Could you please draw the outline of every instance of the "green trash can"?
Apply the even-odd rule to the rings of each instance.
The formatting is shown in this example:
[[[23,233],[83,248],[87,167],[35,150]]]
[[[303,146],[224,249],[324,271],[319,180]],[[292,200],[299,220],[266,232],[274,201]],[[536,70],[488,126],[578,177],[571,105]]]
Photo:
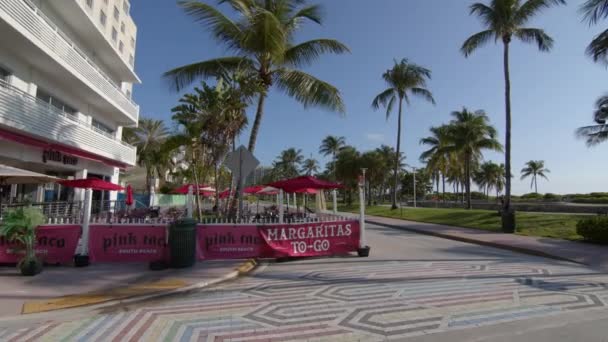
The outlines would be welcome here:
[[[197,221],[193,219],[182,219],[175,222],[170,226],[169,231],[170,266],[173,268],[181,268],[192,267],[196,261],[196,233]]]

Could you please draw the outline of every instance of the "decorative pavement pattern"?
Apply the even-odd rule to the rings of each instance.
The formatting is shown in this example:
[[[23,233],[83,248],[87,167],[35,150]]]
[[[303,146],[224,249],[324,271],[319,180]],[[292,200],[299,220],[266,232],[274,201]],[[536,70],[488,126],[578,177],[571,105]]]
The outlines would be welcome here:
[[[170,299],[110,314],[102,314],[72,322],[47,322],[38,326],[24,328],[0,329],[1,341],[268,341],[380,341],[544,316],[554,315],[573,310],[605,309],[608,304],[608,275],[595,273],[580,266],[521,263],[513,259],[509,261],[402,262],[398,261],[357,263],[275,264],[264,270],[230,283],[175,299]]]

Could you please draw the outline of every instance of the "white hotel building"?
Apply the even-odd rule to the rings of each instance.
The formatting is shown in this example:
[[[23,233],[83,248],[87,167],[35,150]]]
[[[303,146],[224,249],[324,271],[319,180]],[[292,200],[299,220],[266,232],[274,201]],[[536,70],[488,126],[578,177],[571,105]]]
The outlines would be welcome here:
[[[132,84],[141,82],[133,69],[136,41],[136,27],[130,15],[130,4],[128,0],[0,0],[0,163],[68,179],[98,177],[117,184],[120,170],[133,166],[136,161],[136,148],[121,141],[123,127],[137,125],[140,107],[131,100]],[[53,184],[42,186],[19,185],[3,187],[3,203],[26,201],[38,202],[82,200],[84,191],[72,191]],[[94,199],[114,200],[117,193],[98,193],[94,194]]]

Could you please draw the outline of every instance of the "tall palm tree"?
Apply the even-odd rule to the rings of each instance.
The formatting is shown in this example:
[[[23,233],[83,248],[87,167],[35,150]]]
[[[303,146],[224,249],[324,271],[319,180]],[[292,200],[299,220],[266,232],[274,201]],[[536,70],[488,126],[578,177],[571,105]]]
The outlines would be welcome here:
[[[148,118],[140,118],[137,128],[126,128],[124,134],[127,142],[133,144],[137,149],[137,161],[138,165],[146,169],[146,191],[150,191],[151,181],[155,174],[160,178],[162,171],[163,161],[167,161],[169,157],[161,156],[166,151],[163,146],[170,135],[169,131],[162,120],[156,120]]]
[[[258,95],[257,109],[249,141],[249,151],[254,151],[263,114],[265,101],[270,89],[274,84],[280,90],[304,105],[304,107],[318,106],[342,113],[346,111],[338,88],[297,69],[314,63],[321,54],[328,53],[342,54],[350,51],[345,45],[334,39],[317,39],[296,43],[294,38],[297,30],[307,21],[322,24],[321,7],[318,5],[307,5],[305,0],[221,0],[218,4],[229,4],[235,13],[227,15],[214,6],[198,1],[179,1],[179,5],[191,16],[209,30],[217,41],[236,53],[234,56],[222,57],[194,63],[170,70],[164,74],[178,91],[200,78],[214,77],[226,70],[244,70],[247,74],[256,76],[262,87]]]
[[[467,198],[467,208],[471,210],[471,189],[470,185],[472,169],[472,164],[482,159],[482,151],[487,149],[497,151],[502,151],[502,147],[496,138],[497,134],[496,129],[489,123],[489,119],[484,111],[480,110],[472,112],[465,108],[460,111],[451,112],[453,119],[450,123],[448,137],[448,144],[439,150],[446,153],[457,153],[464,160],[465,188]]]
[[[531,188],[534,187],[536,193],[538,193],[537,182],[537,177],[539,176],[548,180],[546,174],[551,172],[549,169],[545,168],[544,161],[540,160],[537,161],[531,160],[527,162],[525,167],[521,171],[521,180],[531,176]]]
[[[426,162],[428,167],[432,170],[441,174],[442,182],[442,190],[445,200],[445,187],[446,177],[451,160],[451,155],[441,150],[448,142],[449,127],[446,125],[435,127],[431,127],[430,132],[431,132],[431,136],[420,139],[420,144],[429,146],[430,148],[421,154],[420,159],[422,162]]]
[[[386,110],[386,119],[388,120],[396,102],[398,102],[398,117],[397,132],[396,153],[394,163],[394,180],[392,192],[392,209],[397,209],[397,188],[399,180],[399,161],[401,138],[402,109],[404,100],[409,104],[411,95],[418,96],[434,104],[436,104],[432,94],[426,87],[427,80],[431,79],[431,72],[430,70],[410,62],[405,58],[400,61],[395,60],[393,68],[386,71],[382,76],[388,88],[376,96],[372,103],[372,107],[376,110],[383,106]]]
[[[583,20],[587,21],[591,25],[596,24],[599,20],[608,17],[608,0],[588,0],[580,7],[580,11],[583,16]],[[608,63],[608,30],[605,30],[594,38],[588,46],[586,50],[587,54],[591,56],[595,62],[599,62]]]
[[[577,136],[586,140],[587,146],[594,146],[607,140],[608,140],[608,127],[607,123],[608,117],[608,94],[599,98],[596,102],[596,108],[593,114],[593,119],[596,123],[596,125],[587,126],[579,128],[576,132]]]
[[[332,155],[332,162],[334,167],[333,174],[334,178],[336,178],[335,165],[336,159],[338,154],[342,148],[346,146],[344,137],[341,137],[329,135],[325,138],[324,138],[319,149],[319,153],[323,155],[323,156],[327,156]]]
[[[466,40],[461,48],[462,53],[467,57],[480,47],[493,40],[496,42],[500,40],[503,44],[503,64],[505,84],[505,107],[506,115],[505,160],[506,178],[504,211],[507,215],[511,215],[511,90],[511,85],[509,67],[509,50],[512,39],[516,38],[525,43],[536,43],[540,51],[549,51],[553,45],[553,39],[541,29],[527,27],[528,22],[542,11],[554,5],[566,4],[565,0],[491,0],[489,5],[481,3],[475,3],[470,6],[470,14],[478,16],[486,29],[473,35]],[[512,222],[503,215],[503,229],[511,231],[514,227],[507,227],[507,222]]]
[[[286,178],[290,178],[298,176],[300,167],[304,160],[301,149],[290,148],[281,152],[275,161],[274,165],[276,170],[279,172],[282,177]]]
[[[302,163],[302,167],[301,172],[309,176],[316,174],[319,170],[319,165],[317,161],[317,160],[310,158],[305,160]]]

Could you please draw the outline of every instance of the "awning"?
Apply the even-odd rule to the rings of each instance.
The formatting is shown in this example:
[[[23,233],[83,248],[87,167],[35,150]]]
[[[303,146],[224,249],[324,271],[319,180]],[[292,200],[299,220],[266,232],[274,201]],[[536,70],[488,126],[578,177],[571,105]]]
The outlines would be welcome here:
[[[58,178],[30,171],[17,168],[2,164],[0,164],[0,185],[19,184],[41,184],[55,182],[59,179]]]

